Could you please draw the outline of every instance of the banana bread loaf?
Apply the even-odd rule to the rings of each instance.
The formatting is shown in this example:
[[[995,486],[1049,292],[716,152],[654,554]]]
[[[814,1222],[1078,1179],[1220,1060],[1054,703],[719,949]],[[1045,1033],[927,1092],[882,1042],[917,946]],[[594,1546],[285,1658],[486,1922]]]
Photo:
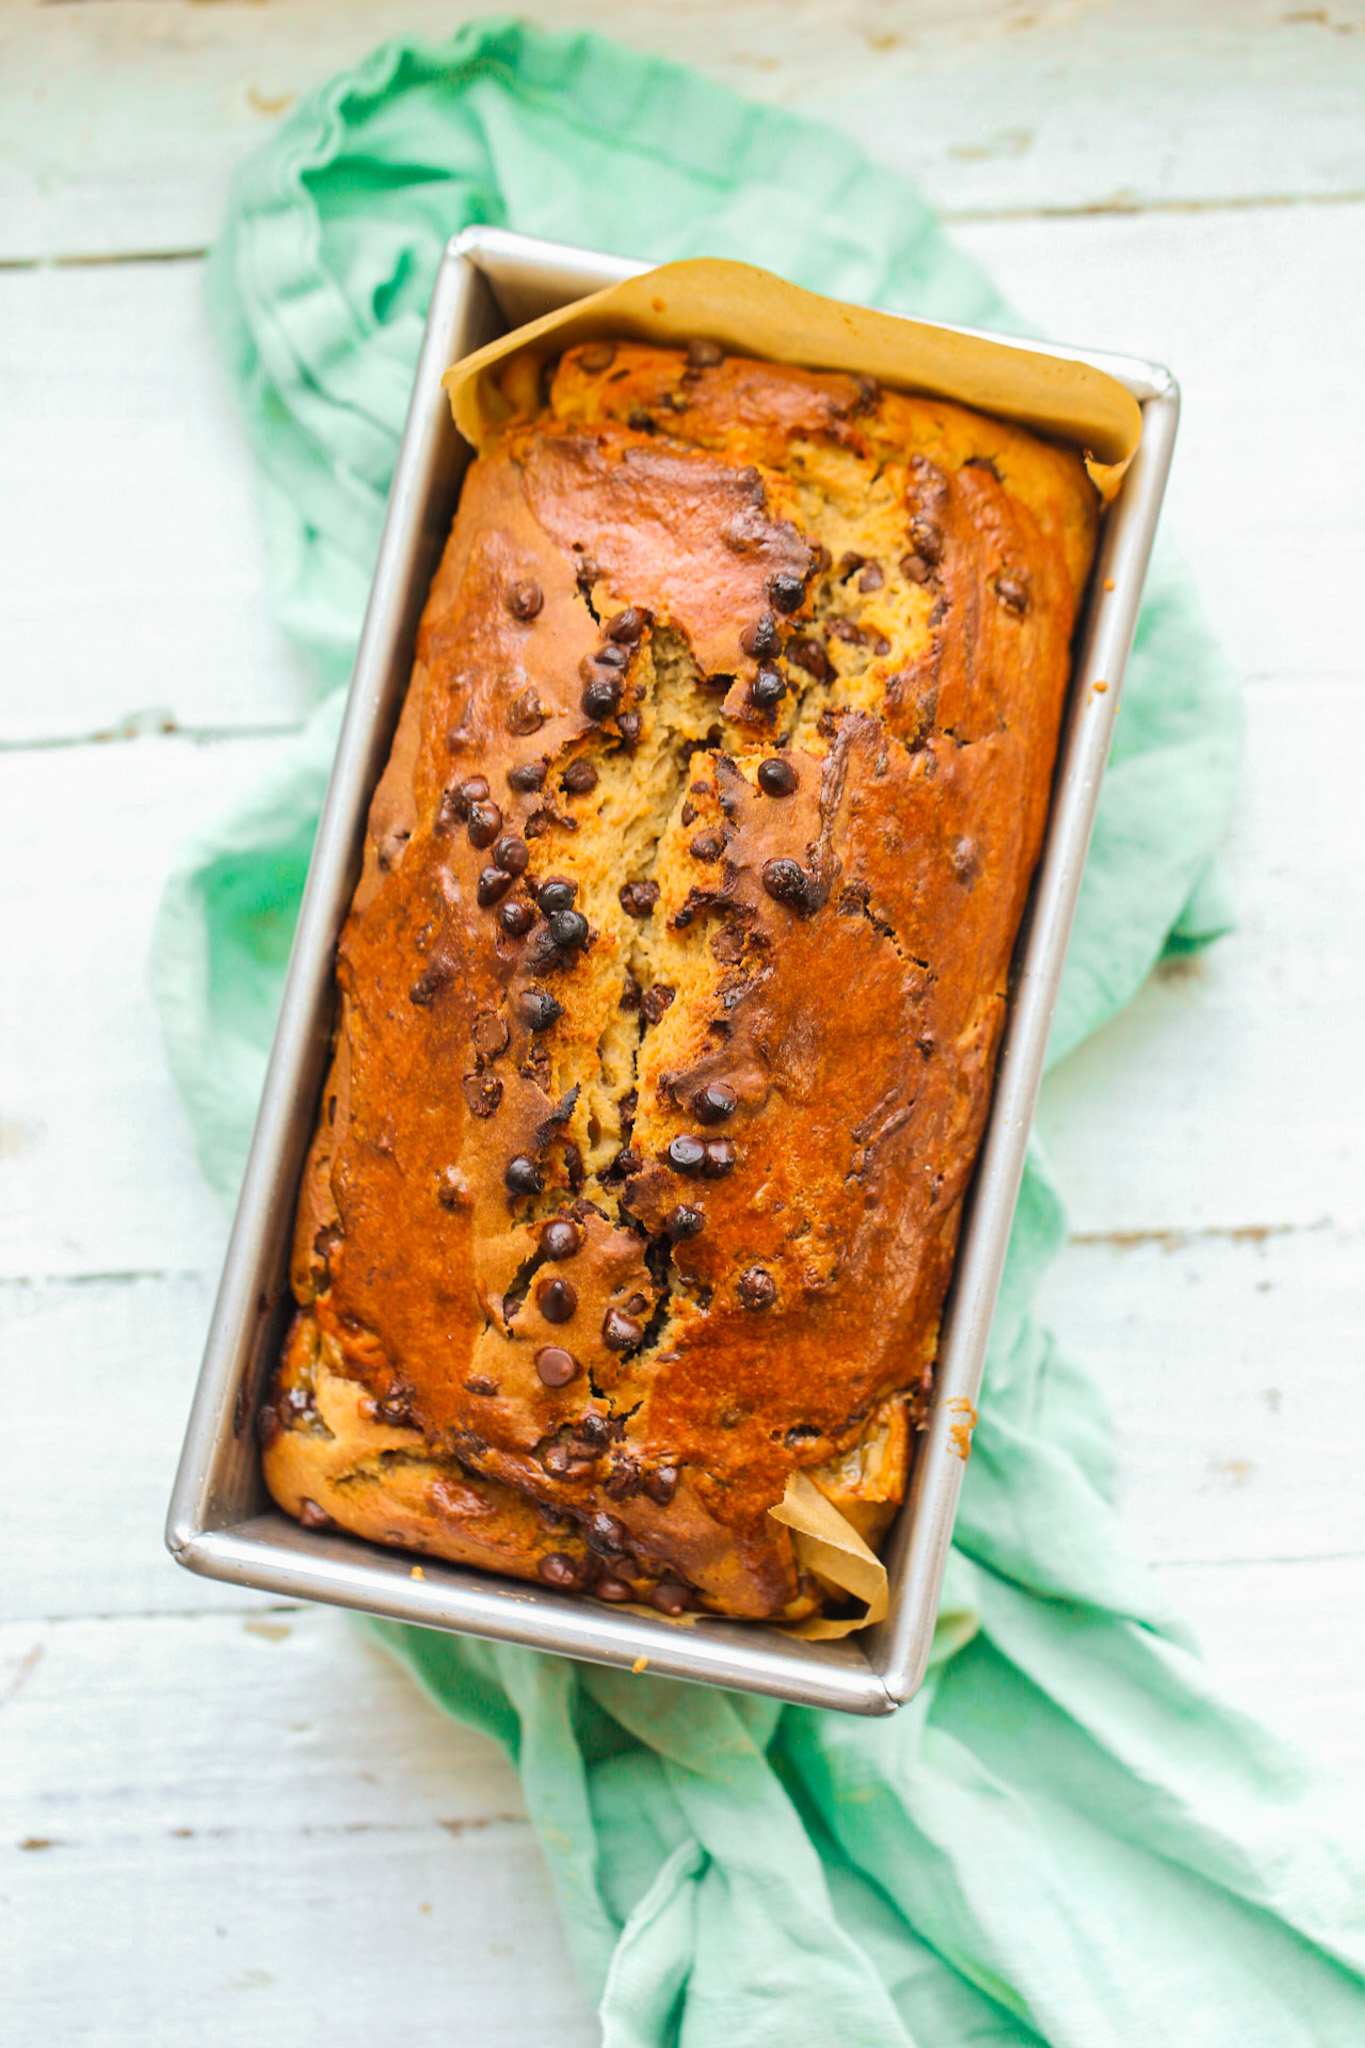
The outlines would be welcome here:
[[[913,1432],[925,1409],[963,1200],[986,1116],[1012,949],[1043,833],[1075,616],[1093,551],[1098,501],[1078,454],[946,402],[895,394],[866,379],[634,342],[593,341],[505,382],[515,413],[471,470],[421,624],[411,687],[371,813],[362,874],[339,946],[336,1048],[299,1202],[292,1281],[299,1309],[259,1422],[267,1483],[280,1506],[302,1520],[606,1599],[790,1621],[819,1608],[829,1590],[799,1567],[791,1533],[768,1513],[800,1467],[875,1545],[903,1492]]]

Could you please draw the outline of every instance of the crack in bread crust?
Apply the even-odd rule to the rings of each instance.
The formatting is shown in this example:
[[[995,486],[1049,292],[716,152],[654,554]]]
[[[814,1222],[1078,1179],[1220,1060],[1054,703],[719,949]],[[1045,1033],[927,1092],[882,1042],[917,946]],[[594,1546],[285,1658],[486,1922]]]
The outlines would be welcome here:
[[[293,1271],[300,1313],[262,1420],[266,1477],[281,1505],[374,1537],[583,1590],[749,1616],[798,1617],[825,1598],[768,1512],[798,1465],[876,1535],[905,1487],[905,1420],[923,1416],[964,1193],[984,1124],[1011,952],[1043,831],[1074,618],[1094,547],[1096,498],[1077,457],[997,421],[847,377],[621,342],[571,350],[555,367],[545,402],[472,467],[421,625],[412,688],[372,810],[362,878],[338,953],[338,1043],[300,1201]]]

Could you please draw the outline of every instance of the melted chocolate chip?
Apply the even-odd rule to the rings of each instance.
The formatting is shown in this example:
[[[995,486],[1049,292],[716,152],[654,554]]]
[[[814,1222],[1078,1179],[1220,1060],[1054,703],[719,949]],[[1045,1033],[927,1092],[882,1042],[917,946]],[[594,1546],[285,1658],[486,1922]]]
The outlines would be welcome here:
[[[643,919],[651,914],[659,898],[659,886],[652,881],[643,880],[624,884],[619,892],[619,900],[622,908],[629,917]]]
[[[702,1087],[692,1096],[690,1105],[694,1115],[704,1124],[714,1124],[722,1121],[732,1115],[737,1106],[738,1098],[734,1088],[721,1082],[713,1082]]]
[[[754,658],[762,658],[777,653],[780,644],[776,619],[771,611],[765,610],[759,618],[743,629],[740,635],[740,645],[744,653]]]
[[[581,697],[581,707],[586,717],[595,722],[600,722],[612,716],[619,706],[621,695],[621,684],[618,677],[603,674],[596,676],[586,684]]]
[[[884,572],[880,564],[874,561],[867,564],[858,579],[858,588],[860,592],[871,593],[883,587],[885,579]]]
[[[779,857],[765,861],[761,872],[764,889],[774,900],[800,913],[805,913],[814,907],[814,886],[811,878],[799,863],[789,858]]]
[[[696,338],[689,345],[687,351],[687,364],[689,369],[698,371],[719,366],[724,360],[724,350],[715,342]]]
[[[534,734],[545,724],[548,714],[533,687],[528,686],[517,693],[509,702],[505,716],[505,723],[509,733],[517,737],[525,737]]]
[[[637,607],[627,607],[608,620],[603,630],[607,639],[613,642],[634,645],[641,639],[645,623],[645,614]]]
[[[504,1176],[505,1185],[514,1195],[538,1195],[543,1191],[544,1183],[543,1174],[534,1160],[525,1155],[517,1155],[509,1160]]]
[[[705,1144],[705,1158],[701,1170],[705,1178],[714,1179],[723,1177],[733,1170],[738,1158],[737,1150],[730,1141],[722,1139],[712,1139]]]
[[[552,1587],[568,1590],[578,1587],[581,1575],[579,1566],[573,1558],[564,1553],[549,1553],[539,1559],[536,1567],[538,1576],[542,1582]]]
[[[643,1325],[633,1317],[612,1306],[607,1310],[602,1326],[603,1341],[610,1350],[624,1352],[641,1342],[644,1333]]]
[[[555,947],[562,951],[578,950],[587,944],[589,934],[588,920],[579,912],[570,908],[553,912],[548,920],[549,935]]]
[[[616,359],[616,343],[608,341],[588,344],[578,352],[578,364],[586,374],[597,375],[609,370]]]
[[[542,1225],[539,1235],[539,1246],[543,1256],[554,1261],[564,1261],[576,1255],[580,1248],[580,1235],[575,1225],[566,1218],[555,1218]]]
[[[477,1119],[488,1119],[495,1113],[503,1097],[503,1082],[490,1074],[471,1073],[464,1076],[462,1082],[463,1089],[470,1111]]]
[[[283,1425],[275,1407],[267,1403],[258,1410],[255,1421],[255,1428],[257,1440],[261,1447],[267,1449],[277,1441],[283,1430]]]
[[[498,1384],[487,1376],[475,1374],[465,1380],[463,1384],[466,1391],[477,1397],[495,1397],[499,1391]]]
[[[448,964],[440,959],[432,959],[408,991],[409,1000],[414,1006],[425,1008],[430,1006],[437,992],[452,979],[452,972]]]
[[[617,1006],[622,1010],[628,1012],[639,1012],[642,1002],[642,991],[639,983],[633,976],[626,974]]]
[[[771,604],[777,611],[788,614],[798,609],[804,600],[806,587],[804,579],[792,573],[782,572],[773,576],[768,582],[768,592]]]
[[[564,1143],[562,1150],[563,1162],[571,1190],[576,1193],[582,1186],[585,1175],[585,1171],[581,1154],[577,1145],[571,1141]]]
[[[739,1277],[738,1290],[740,1299],[747,1310],[760,1311],[771,1307],[777,1297],[777,1286],[770,1273],[762,1267],[755,1265],[744,1270]]]
[[[699,1235],[705,1226],[704,1212],[680,1204],[673,1209],[665,1221],[665,1232],[672,1243],[679,1243]]]
[[[667,1164],[676,1173],[690,1175],[701,1172],[707,1161],[707,1147],[704,1142],[691,1134],[683,1133],[675,1137],[669,1144],[665,1155]]]
[[[782,798],[790,795],[798,788],[799,780],[797,773],[788,761],[778,758],[763,760],[757,772],[757,781],[763,792],[772,797]]]
[[[667,984],[656,983],[642,994],[640,1005],[641,1011],[648,1023],[652,1025],[657,1024],[675,998],[676,990]]]
[[[1026,577],[1007,573],[996,579],[995,590],[998,600],[1004,608],[1016,616],[1021,616],[1027,611],[1029,602],[1029,585]]]
[[[576,1311],[578,1301],[577,1292],[571,1283],[558,1275],[539,1280],[536,1290],[536,1304],[546,1321],[556,1324],[561,1324],[571,1320]]]
[[[489,785],[483,776],[474,776],[464,780],[453,790],[446,793],[451,808],[456,819],[462,821],[468,819],[472,806],[487,799],[489,795]]]
[[[524,872],[529,862],[529,849],[521,838],[514,835],[506,835],[498,841],[493,850],[493,862],[502,871],[516,877]]]
[[[456,1211],[467,1205],[468,1189],[463,1177],[455,1166],[449,1166],[438,1176],[437,1197],[440,1206],[448,1211]]]
[[[857,551],[849,550],[844,553],[839,562],[836,574],[841,581],[845,581],[864,566],[867,558]]]
[[[523,899],[502,903],[498,911],[498,922],[505,933],[514,938],[524,937],[535,922],[535,912]]]
[[[602,1488],[610,1498],[617,1499],[625,1498],[639,1490],[641,1479],[640,1469],[635,1460],[617,1452],[612,1459],[610,1470]]]
[[[523,622],[529,622],[537,616],[543,607],[544,598],[541,586],[533,580],[527,579],[513,583],[507,590],[504,599],[506,608],[513,617]]]
[[[834,671],[824,647],[818,640],[808,636],[799,636],[788,641],[786,647],[787,658],[822,683],[827,683],[833,679]]]
[[[500,901],[512,885],[514,877],[493,866],[487,866],[480,872],[476,888],[476,899],[480,908],[489,908]]]
[[[595,1582],[592,1588],[593,1597],[614,1604],[627,1602],[634,1599],[634,1590],[627,1582],[611,1573],[603,1573]]]
[[[536,888],[536,898],[539,909],[546,917],[571,908],[577,895],[577,883],[564,877],[549,877]]]
[[[654,1468],[646,1474],[644,1481],[645,1492],[659,1505],[668,1505],[675,1495],[679,1481],[679,1474],[677,1466],[665,1465]]]
[[[923,555],[910,551],[902,557],[899,563],[900,572],[910,582],[921,585],[929,581],[933,573],[932,566]]]
[[[476,1016],[472,1028],[471,1035],[476,1050],[487,1058],[495,1058],[507,1049],[510,1035],[509,1027],[504,1017],[495,1012],[487,1011]]]
[[[690,1590],[678,1581],[664,1580],[652,1588],[649,1596],[651,1604],[662,1613],[671,1616],[678,1616],[686,1610],[690,1602]]]
[[[760,709],[771,709],[786,695],[787,685],[780,671],[772,667],[762,667],[750,687],[748,694],[751,702]]]
[[[543,763],[529,762],[517,766],[508,771],[507,780],[510,787],[521,793],[534,793],[542,788],[546,779],[547,770]]]
[[[298,1519],[305,1528],[317,1530],[329,1529],[337,1527],[332,1517],[313,1500],[305,1497],[300,1504]]]
[[[932,566],[937,565],[942,557],[944,542],[942,529],[933,521],[921,515],[911,519],[909,531],[914,551]]]
[[[627,751],[633,749],[638,743],[642,730],[642,718],[640,712],[629,711],[619,714],[617,721],[622,743]]]
[[[712,863],[719,859],[724,850],[725,842],[723,834],[719,831],[713,829],[696,834],[691,841],[689,850],[693,858],[701,862]]]
[[[590,761],[578,760],[568,766],[561,778],[561,788],[571,795],[589,795],[598,785],[598,771]]]
[[[560,1388],[572,1382],[579,1370],[578,1363],[566,1349],[558,1346],[546,1346],[537,1351],[534,1360],[537,1373],[543,1384],[551,1388]]]
[[[586,1528],[586,1540],[590,1548],[604,1556],[619,1556],[628,1550],[629,1532],[620,1520],[605,1510],[598,1510],[591,1516]]]
[[[627,425],[633,431],[649,434],[657,433],[657,423],[651,414],[642,407],[632,407],[627,416]]]

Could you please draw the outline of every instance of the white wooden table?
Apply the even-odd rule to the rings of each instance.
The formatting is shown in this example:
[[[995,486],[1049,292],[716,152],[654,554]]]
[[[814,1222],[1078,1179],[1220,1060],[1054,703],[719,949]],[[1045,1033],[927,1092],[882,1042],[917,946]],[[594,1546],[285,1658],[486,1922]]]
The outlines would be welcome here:
[[[159,1532],[224,1233],[163,1066],[144,966],[157,894],[178,840],[265,770],[302,703],[301,677],[269,618],[249,466],[201,314],[202,252],[220,220],[228,168],[307,86],[397,30],[443,34],[470,10],[429,0],[272,0],[272,5],[2,0],[0,34],[0,1332],[3,1362],[0,1786],[9,2040],[122,2048],[388,2040],[588,2044],[597,2030],[572,1974],[514,1774],[484,1741],[446,1723],[334,1612],[273,1607],[177,1572]],[[917,180],[1022,309],[1053,335],[1165,358],[1183,380],[1187,411],[1169,505],[1219,630],[1247,679],[1250,751],[1228,860],[1241,926],[1208,957],[1160,971],[1129,1013],[1055,1077],[1042,1117],[1077,1233],[1049,1287],[1050,1316],[1113,1400],[1133,1539],[1182,1601],[1229,1685],[1327,1761],[1365,1774],[1365,1411],[1360,1364],[1365,1245],[1361,1057],[1365,988],[1365,693],[1359,624],[1365,506],[1359,335],[1365,330],[1365,8],[1063,0],[716,0],[671,8],[598,0],[593,26],[694,61],[749,94],[818,111]],[[581,15],[545,0],[527,11],[555,27]]]

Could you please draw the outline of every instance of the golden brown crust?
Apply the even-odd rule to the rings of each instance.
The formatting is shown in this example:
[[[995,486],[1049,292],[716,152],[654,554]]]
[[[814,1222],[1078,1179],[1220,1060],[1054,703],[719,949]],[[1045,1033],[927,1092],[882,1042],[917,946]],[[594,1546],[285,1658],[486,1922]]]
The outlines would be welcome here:
[[[997,421],[841,376],[631,344],[589,344],[559,363],[546,404],[473,466],[420,629],[413,685],[371,816],[364,871],[340,946],[338,1045],[300,1201],[293,1280],[301,1311],[265,1420],[267,1481],[291,1513],[307,1500],[358,1533],[617,1598],[655,1596],[745,1616],[796,1616],[821,1596],[797,1571],[789,1532],[768,1516],[795,1466],[854,1501],[872,1530],[904,1486],[903,1401],[926,1393],[965,1191],[985,1120],[1011,951],[1043,830],[1075,612],[1094,546],[1095,495],[1077,458]],[[569,915],[537,910],[534,891],[553,877],[573,885]]]

